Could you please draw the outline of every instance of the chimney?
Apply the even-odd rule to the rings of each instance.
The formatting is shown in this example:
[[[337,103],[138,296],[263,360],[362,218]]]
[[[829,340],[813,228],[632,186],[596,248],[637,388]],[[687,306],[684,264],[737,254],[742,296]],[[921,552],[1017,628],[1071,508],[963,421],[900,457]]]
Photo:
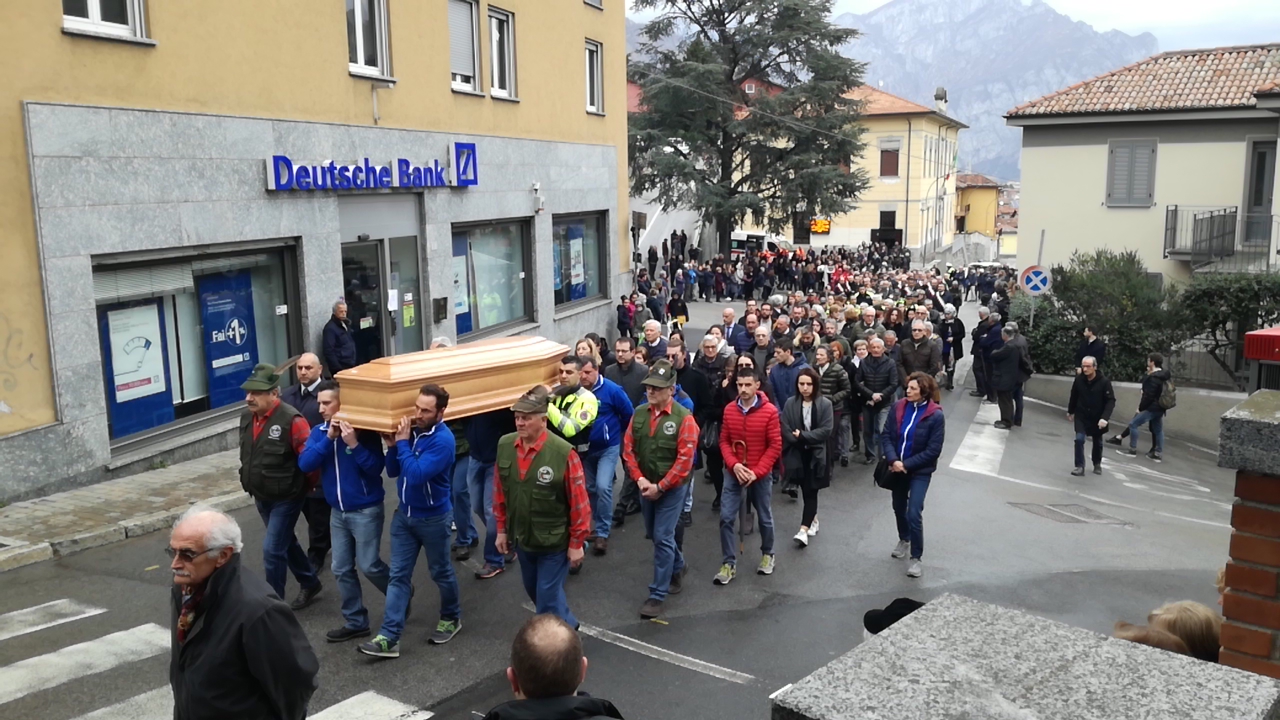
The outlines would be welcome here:
[[[938,87],[935,92],[935,97],[936,109],[938,113],[945,114],[947,110],[948,101],[946,88],[942,87]]]

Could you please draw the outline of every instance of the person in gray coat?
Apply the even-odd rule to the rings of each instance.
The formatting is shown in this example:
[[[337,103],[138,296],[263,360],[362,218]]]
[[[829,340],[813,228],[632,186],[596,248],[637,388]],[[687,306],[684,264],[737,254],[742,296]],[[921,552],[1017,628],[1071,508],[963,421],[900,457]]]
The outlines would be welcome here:
[[[996,394],[1001,418],[994,423],[995,427],[1007,430],[1012,427],[1014,412],[1013,394],[1020,382],[1020,363],[1022,356],[1021,350],[1012,341],[1013,337],[1011,329],[1003,328],[1001,332],[1002,342],[990,352],[990,383]]]
[[[780,416],[783,450],[782,459],[787,482],[799,486],[803,499],[802,524],[794,539],[799,547],[807,547],[811,537],[816,536],[819,528],[817,516],[819,490],[829,486],[830,468],[828,461],[828,442],[834,431],[834,416],[832,402],[821,395],[821,378],[817,370],[807,366],[799,369],[795,382],[795,394],[786,401]]]

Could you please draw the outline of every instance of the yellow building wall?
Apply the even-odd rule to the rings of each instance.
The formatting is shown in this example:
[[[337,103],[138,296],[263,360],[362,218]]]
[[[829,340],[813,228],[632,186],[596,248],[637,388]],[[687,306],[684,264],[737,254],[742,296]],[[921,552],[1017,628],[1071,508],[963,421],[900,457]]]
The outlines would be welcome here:
[[[965,226],[966,232],[976,232],[991,238],[995,237],[995,222],[999,205],[999,188],[965,188],[958,191],[958,198],[955,215],[964,215],[966,222]]]
[[[21,101],[39,101],[197,112],[373,126],[372,81],[349,74],[344,4],[335,0],[221,0],[214,2],[156,0],[146,3],[148,33],[155,46],[64,34],[60,2],[8,2],[0,39],[8,57],[0,101],[0,225],[3,229],[0,306],[0,436],[57,421]],[[608,2],[603,11],[576,0],[505,0],[494,5],[515,15],[517,103],[455,92],[450,87],[447,3],[442,0],[390,0],[388,14],[391,73],[398,82],[393,89],[378,91],[379,126],[616,146],[618,160],[617,273],[630,269],[627,200],[625,21],[621,2]],[[589,38],[603,44],[605,116],[585,112],[584,40]],[[486,2],[480,2],[481,89],[488,90]]]

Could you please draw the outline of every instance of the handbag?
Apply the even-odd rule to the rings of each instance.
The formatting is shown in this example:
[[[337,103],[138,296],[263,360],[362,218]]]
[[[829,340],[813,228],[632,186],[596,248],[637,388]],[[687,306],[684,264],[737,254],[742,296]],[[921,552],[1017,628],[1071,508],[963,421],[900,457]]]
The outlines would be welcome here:
[[[880,487],[887,490],[894,490],[899,489],[905,485],[908,477],[906,473],[895,472],[891,470],[891,465],[885,457],[881,457],[874,471],[873,476],[875,484]]]
[[[707,421],[701,430],[699,443],[702,450],[708,452],[718,452],[718,446],[722,421],[718,420]]]

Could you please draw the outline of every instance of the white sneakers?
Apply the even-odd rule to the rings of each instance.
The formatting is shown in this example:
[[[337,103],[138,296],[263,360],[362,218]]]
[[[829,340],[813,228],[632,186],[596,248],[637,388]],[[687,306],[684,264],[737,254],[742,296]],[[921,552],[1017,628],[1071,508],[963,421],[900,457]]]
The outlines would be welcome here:
[[[906,574],[909,577],[914,578],[918,578],[922,576],[922,566],[920,560],[912,560],[909,565]]]
[[[900,540],[891,554],[891,557],[897,559],[901,559],[906,557],[910,549],[910,542]]]
[[[817,535],[819,530],[819,521],[815,518],[812,524],[808,529],[807,534],[811,537]]]
[[[797,545],[802,548],[807,546],[809,542],[809,536],[812,531],[807,531],[802,528],[798,532],[793,538]]]

